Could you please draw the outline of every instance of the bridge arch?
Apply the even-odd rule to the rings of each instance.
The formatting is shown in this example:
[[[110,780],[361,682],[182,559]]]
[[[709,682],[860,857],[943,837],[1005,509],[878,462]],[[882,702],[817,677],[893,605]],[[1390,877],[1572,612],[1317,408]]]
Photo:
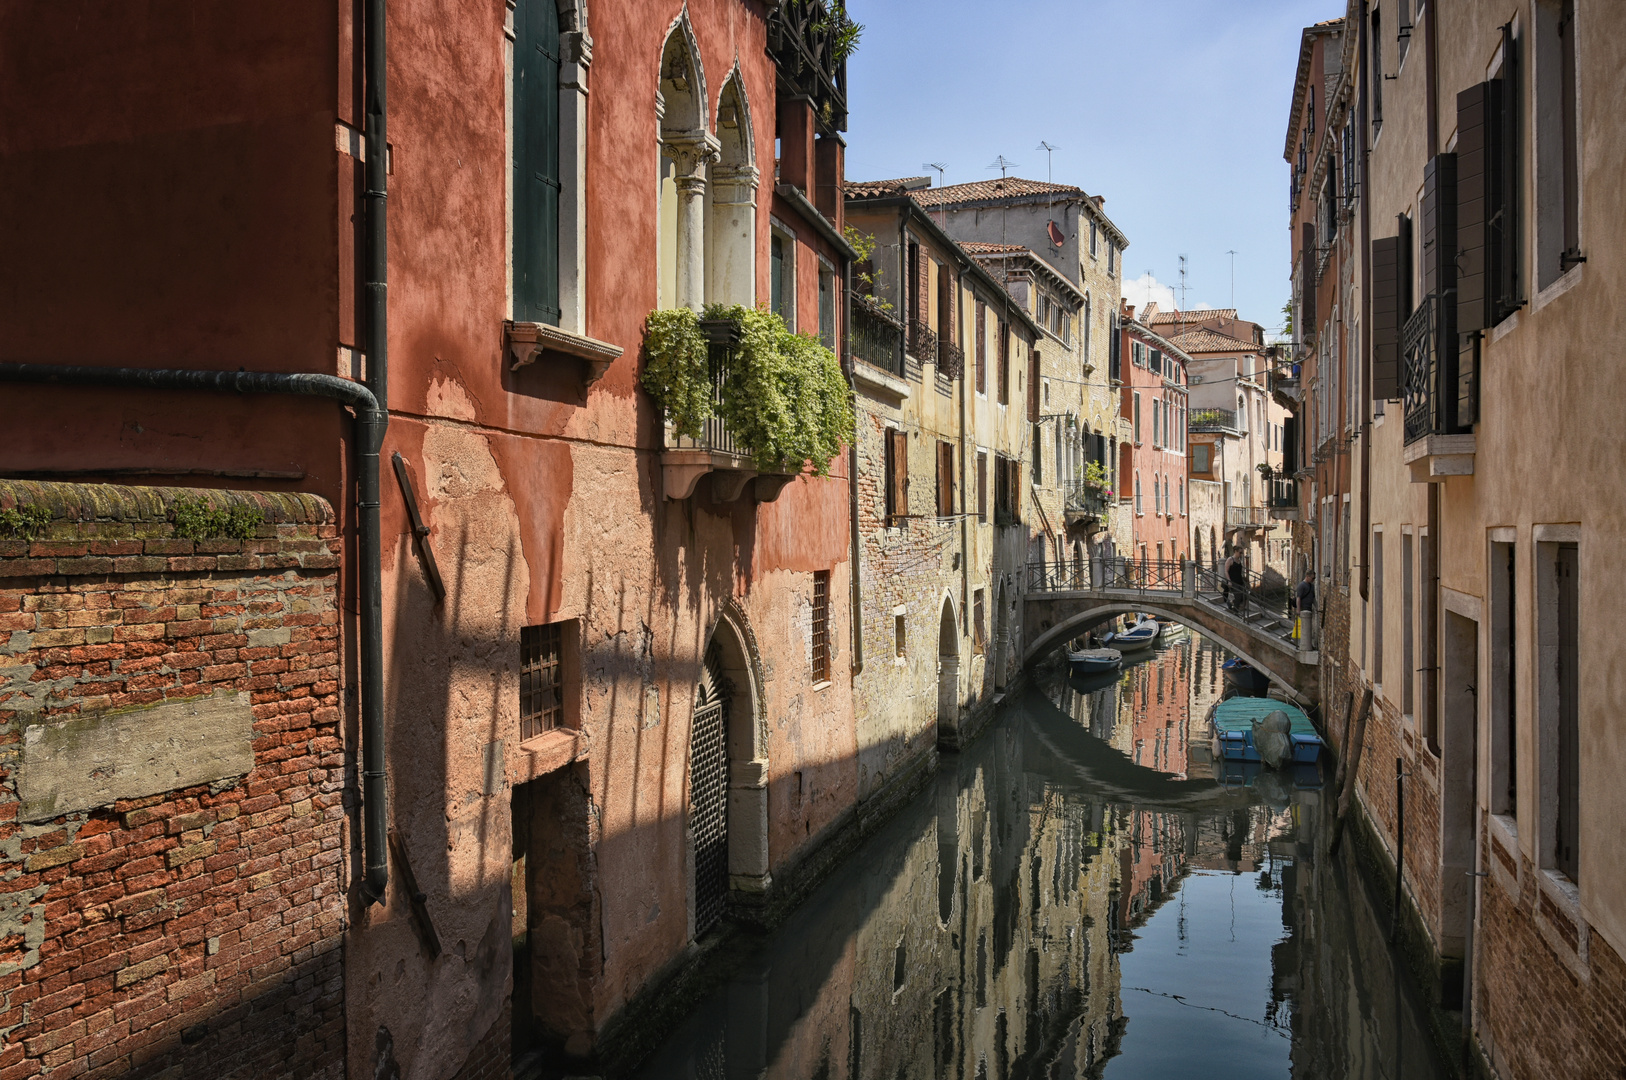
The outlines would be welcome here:
[[[1149,598],[1110,598],[1095,596],[1068,598],[1029,593],[1027,615],[1033,619],[1035,605],[1045,604],[1044,614],[1052,614],[1051,625],[1034,634],[1031,621],[1025,637],[1030,643],[1022,656],[1024,666],[1095,625],[1120,614],[1139,612],[1175,620],[1194,632],[1215,641],[1262,672],[1298,704],[1308,704],[1313,696],[1306,693],[1306,670],[1315,671],[1285,647],[1277,647],[1272,640],[1209,605],[1176,596]]]

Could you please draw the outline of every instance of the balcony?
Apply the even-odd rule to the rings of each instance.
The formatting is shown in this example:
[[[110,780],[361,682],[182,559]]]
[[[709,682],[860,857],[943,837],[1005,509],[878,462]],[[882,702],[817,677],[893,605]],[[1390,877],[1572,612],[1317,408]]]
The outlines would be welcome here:
[[[1301,366],[1295,363],[1282,365],[1272,369],[1269,376],[1268,383],[1273,399],[1284,408],[1290,411],[1296,411],[1303,400],[1301,378]]]
[[[911,318],[907,324],[907,342],[906,353],[920,362],[936,361],[938,352],[938,336],[925,321]]]
[[[1267,507],[1261,506],[1227,506],[1226,511],[1226,530],[1245,529],[1269,529],[1272,525],[1271,516]]]
[[[964,351],[946,339],[940,338],[938,344],[937,364],[939,376],[952,381],[962,378],[964,371]]]
[[[1067,528],[1080,524],[1105,526],[1108,510],[1112,501],[1105,488],[1079,482],[1067,488],[1065,494],[1064,517]],[[1099,530],[1091,528],[1092,533]]]
[[[1228,409],[1202,409],[1191,412],[1188,417],[1188,430],[1192,432],[1211,432],[1235,434],[1241,431],[1236,410]]]
[[[710,476],[710,496],[717,503],[733,502],[748,493],[757,502],[772,502],[801,470],[761,471],[750,454],[738,445],[719,412],[713,414],[705,423],[699,438],[676,434],[669,423],[665,430],[665,446],[661,459],[665,496],[679,501],[693,496],[702,479]],[[723,389],[732,376],[734,347],[738,342],[738,327],[728,320],[702,320],[700,326],[708,341],[708,355],[714,407],[723,401]]]
[[[1278,521],[1301,521],[1300,505],[1298,495],[1298,481],[1291,479],[1276,479],[1268,482],[1267,497],[1267,505],[1270,519]]]
[[[1426,296],[1402,329],[1401,350],[1404,438],[1403,460],[1409,465],[1413,483],[1438,483],[1448,476],[1473,475],[1475,446],[1470,420],[1474,413],[1477,394],[1473,369],[1462,370],[1456,350],[1442,345],[1457,340],[1451,308],[1432,294]]]

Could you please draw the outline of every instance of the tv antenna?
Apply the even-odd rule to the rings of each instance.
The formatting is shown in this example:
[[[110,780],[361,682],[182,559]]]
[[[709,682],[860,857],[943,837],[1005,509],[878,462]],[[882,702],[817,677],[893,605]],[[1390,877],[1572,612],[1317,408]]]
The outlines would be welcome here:
[[[1052,167],[1052,156],[1054,151],[1058,148],[1050,144],[1046,141],[1041,141],[1036,149],[1041,149],[1045,151],[1047,156],[1047,182],[1053,182]]]
[[[997,157],[995,162],[990,165],[988,169],[999,169],[1002,175],[1001,190],[1001,195],[1004,195],[1009,170],[1016,167],[1016,163],[1008,160],[1002,154]],[[1006,218],[1008,211],[1008,207],[1002,206],[1002,235],[1001,240],[1002,244],[1007,242]],[[1007,260],[1001,260],[1003,266]],[[1006,273],[1008,278],[1008,269]]]
[[[1180,308],[1183,314],[1186,309],[1187,279],[1187,256],[1183,254],[1178,256],[1179,260],[1180,290]]]
[[[1235,257],[1237,253],[1234,249],[1226,252],[1231,258],[1231,294],[1230,307],[1235,308]]]
[[[944,177],[947,163],[935,162],[924,163],[922,167],[937,172],[939,189],[944,186]],[[946,204],[939,207],[939,225],[946,230]]]

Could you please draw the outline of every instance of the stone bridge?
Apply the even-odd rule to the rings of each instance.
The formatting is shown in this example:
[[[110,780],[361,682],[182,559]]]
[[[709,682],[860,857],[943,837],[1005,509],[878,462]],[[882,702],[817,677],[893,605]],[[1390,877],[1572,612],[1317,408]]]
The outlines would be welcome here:
[[[1024,665],[1109,619],[1130,612],[1164,616],[1214,640],[1261,671],[1302,707],[1319,700],[1318,655],[1313,651],[1301,651],[1292,637],[1285,595],[1268,595],[1253,589],[1234,612],[1227,604],[1215,572],[1191,562],[1144,563],[1096,558],[1088,567],[1030,565],[1027,589],[1023,596]]]

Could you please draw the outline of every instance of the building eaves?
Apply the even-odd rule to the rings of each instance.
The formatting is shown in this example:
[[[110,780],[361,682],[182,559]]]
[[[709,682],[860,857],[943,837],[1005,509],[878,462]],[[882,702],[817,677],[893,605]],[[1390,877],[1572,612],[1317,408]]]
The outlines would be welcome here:
[[[929,186],[931,178],[925,176],[870,181],[845,181],[842,188],[850,198],[870,198],[883,195],[896,194]]]
[[[1321,22],[1305,28],[1301,36],[1301,47],[1284,150],[1284,159],[1291,163],[1294,155],[1312,68],[1314,39],[1319,36],[1342,32],[1344,18],[1338,18]]]
[[[1173,336],[1170,341],[1189,356],[1196,356],[1203,353],[1228,352],[1261,352],[1260,348],[1251,342],[1238,339],[1206,329],[1197,329]]]
[[[1082,189],[1074,186],[1009,177],[1001,179],[919,189],[911,189],[910,193],[922,207],[929,209],[972,209],[1057,202],[1078,203],[1123,251],[1131,244],[1127,237],[1103,211],[1101,197],[1091,196]]]
[[[995,244],[980,242],[961,242],[962,249],[984,264],[992,263],[1005,264],[1013,263],[1025,264],[1041,272],[1046,281],[1059,291],[1063,291],[1074,305],[1081,307],[1085,299],[1084,292],[1052,268],[1035,252],[1021,245]]]
[[[775,193],[794,207],[822,237],[833,248],[849,263],[859,262],[857,253],[829,219],[811,203],[800,189],[791,184],[776,184]]]
[[[993,296],[1003,299],[1004,313],[1015,318],[1038,340],[1045,331],[992,274],[957,241],[948,235],[912,197],[910,192],[863,197],[848,196],[849,207],[876,209],[894,209],[900,212],[906,225],[916,225],[936,245],[955,254],[963,270],[967,272]]]
[[[1149,341],[1167,354],[1173,355],[1176,359],[1189,364],[1192,357],[1181,347],[1137,320],[1130,320],[1128,324],[1130,329]]]

